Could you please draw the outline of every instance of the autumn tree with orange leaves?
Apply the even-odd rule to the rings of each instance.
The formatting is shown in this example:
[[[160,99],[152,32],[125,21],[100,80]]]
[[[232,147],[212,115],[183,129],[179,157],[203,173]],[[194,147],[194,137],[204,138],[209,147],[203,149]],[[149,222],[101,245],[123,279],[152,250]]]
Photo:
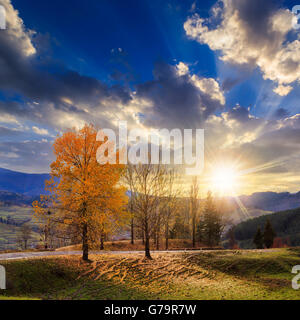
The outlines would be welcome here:
[[[96,157],[98,148],[105,142],[97,141],[97,131],[93,125],[85,125],[80,131],[74,129],[64,134],[56,139],[53,146],[54,152],[56,159],[51,165],[51,179],[46,182],[46,189],[50,195],[43,195],[40,200],[33,203],[34,210],[36,215],[41,218],[45,216],[50,209],[53,213],[51,219],[56,222],[61,228],[72,229],[79,233],[82,240],[83,260],[88,260],[89,248],[89,244],[99,240],[104,231],[103,226],[109,227],[114,226],[122,221],[126,215],[127,198],[124,188],[120,186],[119,181],[123,174],[125,169],[125,165],[115,164],[98,164]]]

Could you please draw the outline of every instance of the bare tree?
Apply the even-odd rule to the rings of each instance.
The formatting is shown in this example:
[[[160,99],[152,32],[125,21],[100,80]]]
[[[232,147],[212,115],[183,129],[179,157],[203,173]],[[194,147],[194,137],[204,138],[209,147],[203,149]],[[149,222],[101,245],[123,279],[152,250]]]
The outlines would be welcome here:
[[[145,257],[151,260],[150,247],[150,239],[157,222],[158,207],[160,204],[160,199],[165,196],[165,190],[167,175],[167,171],[166,167],[160,164],[156,165],[152,164],[141,164],[135,165],[129,164],[127,167],[126,180],[127,184],[130,189],[131,193],[132,208],[134,212],[135,223],[144,235],[145,239]]]
[[[191,185],[190,194],[190,210],[192,222],[192,244],[193,248],[195,248],[196,242],[196,222],[197,216],[199,209],[199,199],[198,201],[199,195],[199,187],[197,177],[194,177]]]
[[[156,250],[159,250],[160,248],[161,229],[162,219],[163,213],[163,209],[161,208],[161,204],[162,200],[161,198],[156,208],[155,219],[155,223],[153,227],[153,233],[152,231],[154,241],[156,246]]]
[[[53,221],[51,219],[51,215],[52,213],[49,209],[47,213],[41,220],[43,220],[40,226],[40,231],[41,241],[44,245],[45,250],[46,250],[50,247],[52,247],[52,244],[54,236],[55,231],[53,230],[55,229]]]
[[[172,217],[176,214],[180,206],[180,200],[181,192],[178,185],[178,179],[179,177],[177,173],[174,169],[173,169],[168,172],[166,182],[166,196],[164,200],[165,206],[163,210],[164,214],[163,217],[165,229],[165,247],[167,251],[169,247],[169,235],[170,221]]]
[[[130,215],[130,223],[131,239],[131,243],[133,246],[134,242],[134,217],[133,202],[131,198],[130,199],[128,203],[128,207]]]
[[[32,231],[31,227],[27,224],[23,224],[20,229],[20,231],[18,237],[18,242],[23,246],[21,247],[25,250],[27,250],[29,241],[32,237]]]

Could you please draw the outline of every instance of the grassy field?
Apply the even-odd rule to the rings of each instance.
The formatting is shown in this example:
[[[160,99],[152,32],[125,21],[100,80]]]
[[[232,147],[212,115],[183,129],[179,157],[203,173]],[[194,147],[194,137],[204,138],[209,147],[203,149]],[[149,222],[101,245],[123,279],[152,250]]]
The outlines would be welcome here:
[[[13,226],[0,223],[0,249],[1,251],[6,250],[14,250],[18,247],[17,240],[18,235],[20,230],[20,227]],[[39,242],[40,236],[37,232],[32,232],[32,237],[31,242],[35,244]]]
[[[18,246],[17,242],[17,238],[19,233],[20,227],[13,226],[0,223],[0,252],[4,250],[15,250]],[[40,238],[39,234],[35,232],[32,232],[32,237],[31,242],[38,243]]]
[[[33,210],[31,207],[11,206],[7,206],[5,207],[0,207],[0,217],[6,218],[10,217],[15,221],[18,223],[21,222],[29,220],[27,219],[32,219],[33,214]]]
[[[8,207],[0,207],[0,215],[3,219],[7,219],[10,217],[14,222],[21,223],[30,219],[32,220],[27,223],[32,226],[37,225],[37,220],[32,219],[33,215],[33,209],[29,207],[13,206]],[[18,234],[20,228],[15,226],[6,224],[4,223],[0,223],[0,250],[13,250],[18,247],[17,240]],[[40,237],[38,233],[32,231],[32,236],[33,242],[37,243]]]
[[[294,276],[291,272],[292,267],[300,263],[300,248],[295,249],[283,249],[255,251],[222,251],[178,253],[154,253],[152,261],[144,260],[142,255],[137,254],[123,255],[91,255],[92,263],[84,263],[79,257],[67,256],[38,259],[0,262],[7,269],[8,281],[8,290],[2,292],[2,299],[65,299],[70,300],[79,299],[220,299],[300,299],[300,290],[292,290],[291,281]]]

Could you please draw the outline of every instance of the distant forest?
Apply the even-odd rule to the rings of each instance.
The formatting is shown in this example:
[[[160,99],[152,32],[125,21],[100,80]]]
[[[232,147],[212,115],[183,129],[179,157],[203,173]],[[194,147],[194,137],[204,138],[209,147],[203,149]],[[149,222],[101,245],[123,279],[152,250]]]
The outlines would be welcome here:
[[[263,230],[267,219],[269,219],[277,236],[281,242],[286,244],[290,246],[300,246],[300,208],[288,210],[266,215],[251,219],[243,222],[237,225],[234,230],[235,237],[239,244],[240,248],[254,248],[253,242],[253,238],[259,226]]]

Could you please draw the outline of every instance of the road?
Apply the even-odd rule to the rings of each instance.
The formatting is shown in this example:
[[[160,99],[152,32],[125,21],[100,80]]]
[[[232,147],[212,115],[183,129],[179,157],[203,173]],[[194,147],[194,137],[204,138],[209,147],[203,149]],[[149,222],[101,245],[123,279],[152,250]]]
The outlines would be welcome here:
[[[0,261],[26,259],[38,257],[60,256],[65,255],[82,255],[82,251],[75,251],[56,251],[28,252],[24,252],[4,253],[0,254]],[[89,254],[109,255],[128,254],[144,254],[144,251],[90,251]],[[152,253],[182,253],[187,252],[192,253],[207,252],[211,252],[211,250],[200,250],[189,249],[185,250],[180,250],[158,251],[152,251]],[[264,249],[242,250],[243,253],[245,253],[254,251],[259,252],[271,252],[281,250],[273,248],[271,249]]]
[[[42,252],[22,252],[6,253],[0,254],[0,261],[25,259],[39,257],[59,256],[66,255],[82,255],[82,251],[52,251],[44,252],[46,251]],[[144,254],[144,251],[91,251],[90,254]],[[160,253],[172,253],[176,252],[178,253],[188,251],[186,250],[175,250],[177,251],[171,250],[173,251],[158,251]],[[200,251],[196,250],[190,251],[191,252]],[[155,253],[157,251],[152,251]]]

